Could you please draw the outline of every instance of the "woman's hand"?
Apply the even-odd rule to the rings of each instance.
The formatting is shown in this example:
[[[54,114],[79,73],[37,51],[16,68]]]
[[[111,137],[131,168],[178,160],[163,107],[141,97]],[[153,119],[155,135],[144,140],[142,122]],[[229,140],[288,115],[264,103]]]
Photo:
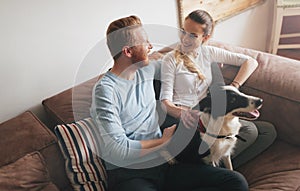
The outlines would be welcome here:
[[[190,128],[197,128],[199,120],[200,115],[200,111],[196,110],[184,110],[183,112],[182,110],[181,116],[181,120],[182,120],[185,127]]]

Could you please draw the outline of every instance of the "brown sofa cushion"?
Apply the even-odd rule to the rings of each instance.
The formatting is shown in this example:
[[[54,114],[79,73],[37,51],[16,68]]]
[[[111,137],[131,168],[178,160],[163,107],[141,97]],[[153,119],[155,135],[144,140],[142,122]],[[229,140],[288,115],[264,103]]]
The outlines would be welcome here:
[[[0,168],[0,190],[28,191],[32,191],[36,190],[43,191],[58,191],[58,188],[50,180],[49,174],[47,169],[45,165],[45,162],[42,156],[39,152],[35,152],[28,154],[14,162]]]
[[[43,156],[45,160],[47,168],[49,172],[51,181],[61,190],[70,190],[70,185],[64,170],[64,162],[63,157],[58,146],[56,137],[32,112],[28,111],[7,121],[0,124],[0,148],[1,152],[0,163],[0,167],[4,166],[13,162],[29,153],[31,153],[35,151],[39,151]]]
[[[46,147],[56,142],[56,138],[54,134],[53,134],[30,112],[26,112],[1,124],[0,125],[0,147],[1,153],[0,162],[0,166],[10,163],[15,160],[22,157],[26,154]]]

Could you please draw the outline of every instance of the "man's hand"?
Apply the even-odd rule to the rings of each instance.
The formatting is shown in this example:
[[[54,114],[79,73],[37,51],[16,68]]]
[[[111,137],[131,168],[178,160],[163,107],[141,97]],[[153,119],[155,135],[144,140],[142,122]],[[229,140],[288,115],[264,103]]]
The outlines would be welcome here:
[[[184,110],[186,111],[182,111],[181,115],[181,119],[185,127],[190,128],[197,128],[197,127],[199,120],[200,115],[200,111],[196,110]]]
[[[162,138],[161,138],[163,142],[164,143],[165,143],[170,140],[174,133],[176,129],[176,125],[173,125],[169,127],[164,129],[163,132]]]

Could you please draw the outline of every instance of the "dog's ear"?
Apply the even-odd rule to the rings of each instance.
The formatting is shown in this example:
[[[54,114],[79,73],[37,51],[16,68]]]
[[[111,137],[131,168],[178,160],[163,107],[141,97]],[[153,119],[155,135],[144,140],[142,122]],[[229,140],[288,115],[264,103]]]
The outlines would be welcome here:
[[[209,92],[207,95],[207,97],[203,98],[199,103],[199,105],[200,111],[208,113],[211,113],[211,96]]]
[[[211,114],[211,116],[215,119],[221,116],[225,116],[224,115],[226,111],[226,92],[223,85],[216,83],[209,87],[209,91],[206,97],[199,102],[200,111]]]

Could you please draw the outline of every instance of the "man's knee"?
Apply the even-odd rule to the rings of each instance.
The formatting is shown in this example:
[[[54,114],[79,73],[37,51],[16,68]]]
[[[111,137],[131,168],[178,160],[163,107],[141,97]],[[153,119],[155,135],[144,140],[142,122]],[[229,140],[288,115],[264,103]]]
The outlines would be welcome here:
[[[238,191],[245,191],[249,190],[248,183],[244,176],[240,173],[236,171],[232,171],[232,173],[230,177],[229,178],[228,182],[230,182],[230,190],[235,191],[235,190]]]
[[[140,190],[147,191],[157,191],[158,189],[156,185],[152,182],[145,179],[139,178],[135,178],[133,179],[127,180],[118,184],[113,187],[113,191],[142,191]]]

